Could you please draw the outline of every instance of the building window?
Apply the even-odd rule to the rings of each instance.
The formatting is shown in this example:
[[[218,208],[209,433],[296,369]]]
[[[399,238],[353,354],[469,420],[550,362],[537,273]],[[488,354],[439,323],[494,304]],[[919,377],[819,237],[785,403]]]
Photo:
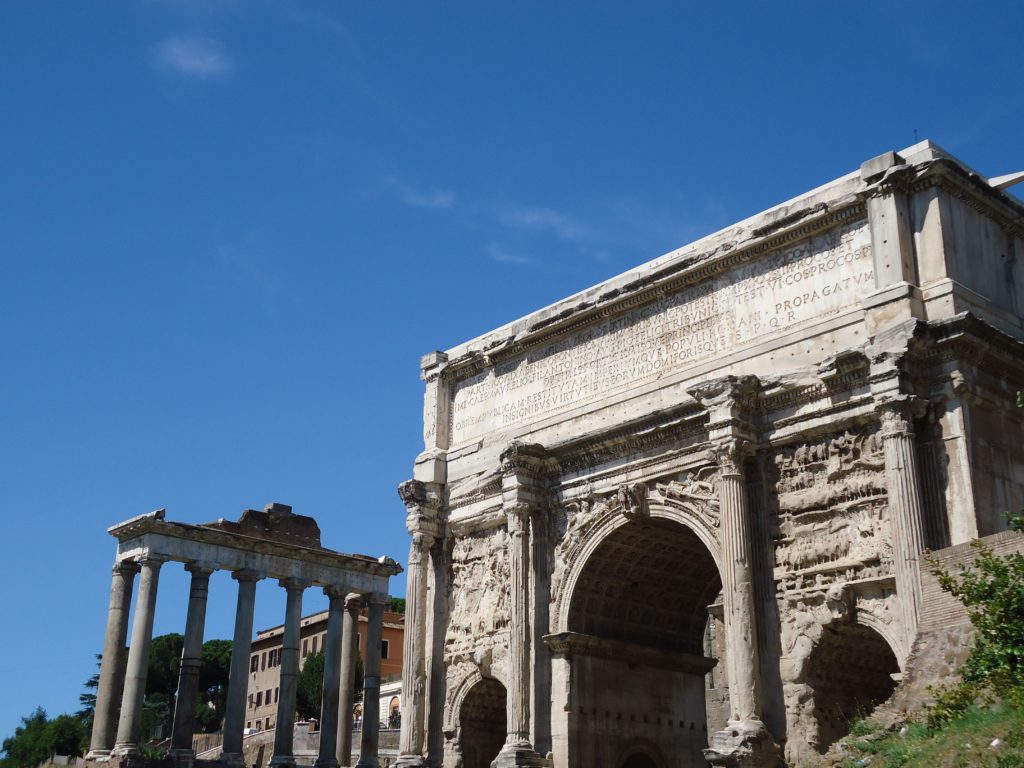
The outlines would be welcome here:
[[[274,693],[274,702],[277,703],[279,699],[279,687],[276,687]]]
[[[318,636],[313,636],[312,640],[311,649],[311,653],[316,654],[317,652]]]
[[[308,654],[308,638],[303,640],[302,647],[302,657],[305,658]]]
[[[266,669],[267,665],[267,653],[263,652],[261,656],[261,671]]]
[[[251,709],[254,705],[254,698],[253,694],[249,694],[248,697],[248,705]]]
[[[389,640],[382,640],[381,645],[381,659],[389,659]]]
[[[271,726],[270,723],[270,717],[267,717],[265,722],[265,726],[266,730],[269,730]]]
[[[251,657],[250,666],[250,672],[255,672],[258,670],[259,658],[257,654],[255,654]]]
[[[256,707],[258,708],[262,705],[263,693],[264,692],[260,691],[256,693]]]
[[[246,724],[246,729],[251,729],[252,725],[252,723],[251,721],[247,721]]]

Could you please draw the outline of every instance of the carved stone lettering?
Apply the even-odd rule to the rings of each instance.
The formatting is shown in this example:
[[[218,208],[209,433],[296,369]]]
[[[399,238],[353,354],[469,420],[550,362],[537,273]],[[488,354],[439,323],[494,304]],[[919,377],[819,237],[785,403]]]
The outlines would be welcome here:
[[[864,221],[809,238],[792,248],[762,258],[654,302],[580,330],[546,346],[457,382],[453,388],[452,441],[457,443],[499,430],[506,429],[675,371],[772,334],[776,334],[809,321],[818,321],[854,306],[874,288],[870,234]]]

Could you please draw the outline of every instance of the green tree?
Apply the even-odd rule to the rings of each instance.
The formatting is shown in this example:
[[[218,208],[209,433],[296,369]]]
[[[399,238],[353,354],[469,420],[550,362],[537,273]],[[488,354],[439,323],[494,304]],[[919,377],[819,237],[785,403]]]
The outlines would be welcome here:
[[[320,718],[321,704],[323,689],[322,685],[324,669],[324,653],[321,651],[307,656],[299,675],[297,684],[296,707],[297,716],[301,719]]]
[[[942,589],[953,595],[967,607],[970,620],[975,629],[973,646],[961,670],[962,684],[936,690],[936,700],[929,712],[929,726],[937,727],[961,715],[978,699],[1002,698],[1017,706],[1024,706],[1024,555],[1015,553],[1000,557],[979,542],[974,541],[977,554],[972,563],[955,574],[944,569],[933,559],[929,561]],[[1008,519],[1012,529],[1024,533],[1024,515],[1009,515]]]
[[[307,657],[300,673],[297,684],[296,707],[297,716],[304,719],[315,718],[320,719],[323,690],[322,684],[324,665],[324,655],[322,651]],[[354,700],[359,701],[363,696],[363,667],[361,655],[357,655],[355,664],[353,688]]]
[[[404,614],[406,610],[406,601],[404,598],[390,597],[390,610],[395,613]]]
[[[53,755],[78,756],[82,754],[88,737],[88,732],[81,718],[73,715],[62,714],[53,720],[49,720],[45,711],[39,706],[32,714],[22,719],[22,724],[16,728],[14,735],[4,740],[2,746],[4,757],[0,759],[0,765],[4,768],[31,768],[48,759]]]
[[[209,640],[204,643],[200,670],[199,691],[196,710],[197,729],[202,732],[215,732],[220,728],[225,712],[231,653],[233,642],[226,640]]]
[[[4,768],[31,768],[50,756],[50,746],[47,740],[48,717],[43,707],[37,707],[33,713],[22,719],[22,724],[16,728],[14,735],[3,741],[2,748],[5,756],[0,762]]]

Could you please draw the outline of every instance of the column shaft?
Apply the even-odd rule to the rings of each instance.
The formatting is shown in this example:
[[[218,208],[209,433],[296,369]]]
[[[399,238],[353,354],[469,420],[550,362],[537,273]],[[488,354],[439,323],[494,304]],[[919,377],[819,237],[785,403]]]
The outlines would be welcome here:
[[[149,657],[149,649],[152,633],[161,560],[154,558],[141,559],[141,576],[134,617],[118,726],[114,753],[131,754],[137,750],[142,722],[141,717],[144,700]]]
[[[387,599],[386,595],[373,594],[367,596],[368,604],[368,623],[364,659],[364,689],[363,712],[360,751],[359,768],[377,768],[378,763],[380,701],[379,702],[381,650],[384,604]]]
[[[723,548],[723,589],[730,706],[730,719],[734,721],[759,721],[761,715],[758,697],[757,684],[759,659],[756,638],[756,615],[752,577],[752,551],[748,524],[746,484],[739,458],[723,462],[719,485]]]
[[[425,730],[426,652],[426,639],[427,620],[426,612],[429,551],[433,538],[417,531],[410,547],[404,644],[402,687],[403,701],[399,753],[399,762],[402,766],[422,763]]]
[[[191,574],[191,580],[182,655],[172,728],[171,749],[192,753],[192,737],[194,730],[195,705],[198,692],[209,582],[212,568],[196,564],[190,564],[185,567]]]
[[[229,682],[224,726],[223,761],[230,765],[244,766],[243,744],[245,717],[255,601],[256,583],[260,576],[247,570],[233,573],[233,578],[239,582],[233,642],[229,673]]]
[[[917,623],[920,615],[921,587],[919,568],[920,553],[924,550],[923,525],[923,511],[912,420],[899,405],[882,408],[881,416],[889,508],[892,524],[894,572],[897,592],[904,607],[904,625],[908,648],[917,633]]]
[[[293,766],[295,762],[293,744],[297,686],[299,670],[299,652],[302,594],[308,583],[290,579],[281,581],[280,585],[286,589],[287,595],[285,618],[281,654],[280,677],[280,698],[275,729],[274,750],[271,760],[271,766]]]
[[[359,612],[362,604],[361,598],[353,596],[347,600],[341,642],[342,648],[339,714],[337,736],[337,756],[340,766],[351,766],[354,696],[355,674],[356,662],[359,656],[358,637]]]
[[[319,753],[316,765],[320,768],[336,768],[339,764],[336,753],[337,749],[337,732],[339,720],[343,617],[346,592],[342,589],[327,588],[323,591],[329,598],[328,620],[324,654],[323,690],[321,712]]]
[[[511,510],[508,516],[510,540],[510,580],[509,667],[507,698],[507,733],[506,744],[529,747],[530,719],[530,685],[529,578],[529,524],[528,520],[529,508],[520,504]]]
[[[113,571],[107,622],[101,661],[101,668],[95,703],[89,757],[96,757],[108,754],[114,745],[117,707],[126,652],[126,642],[130,607],[134,578],[140,569],[137,563],[130,561],[123,561],[115,564]]]

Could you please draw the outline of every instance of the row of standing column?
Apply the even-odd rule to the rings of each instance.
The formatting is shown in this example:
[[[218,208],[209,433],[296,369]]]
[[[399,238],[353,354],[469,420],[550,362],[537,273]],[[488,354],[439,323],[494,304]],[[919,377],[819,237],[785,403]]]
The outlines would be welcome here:
[[[120,561],[114,568],[98,690],[88,759],[134,756],[138,751],[157,591],[162,557],[145,557],[135,561]],[[324,588],[329,604],[318,767],[327,768],[351,765],[354,673],[358,651],[357,623],[363,600],[368,604],[368,625],[364,674],[364,712],[358,767],[369,768],[378,766],[380,669],[383,616],[387,595],[373,593],[360,597],[337,585]],[[192,736],[200,670],[210,575],[214,567],[192,562],[184,567],[192,574],[171,740],[171,756],[176,764],[190,765],[193,761]],[[263,575],[250,571],[236,571],[231,575],[239,583],[225,717],[222,761],[230,766],[244,767],[243,743],[256,588]],[[294,766],[293,729],[297,688],[302,595],[311,582],[288,578],[278,583],[288,592],[280,668],[280,704],[277,716],[277,727],[271,766]],[[141,574],[129,647],[125,654],[131,597],[136,574]],[[121,690],[119,716],[117,693]]]

